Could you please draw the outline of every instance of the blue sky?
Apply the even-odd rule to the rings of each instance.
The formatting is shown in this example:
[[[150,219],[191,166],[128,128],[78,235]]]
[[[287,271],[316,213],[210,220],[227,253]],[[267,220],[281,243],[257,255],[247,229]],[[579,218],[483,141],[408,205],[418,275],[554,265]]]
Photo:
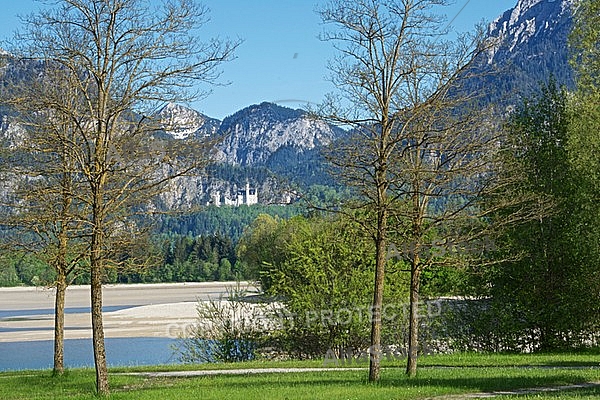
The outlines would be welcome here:
[[[319,4],[318,0],[202,0],[211,11],[211,20],[202,31],[209,38],[217,36],[244,39],[236,54],[237,59],[223,66],[221,81],[230,83],[225,86],[214,87],[211,95],[189,106],[209,116],[220,119],[252,104],[268,101],[295,108],[307,102],[318,103],[332,88],[326,79],[328,72],[326,68],[327,62],[333,55],[330,44],[319,41],[317,37],[322,30],[319,17],[314,11]],[[459,31],[471,30],[477,22],[491,21],[517,4],[517,0],[454,0],[453,5],[444,9],[449,21],[454,19],[452,26]],[[21,23],[16,15],[24,15],[36,10],[40,4],[34,0],[0,0],[2,7],[2,22],[0,26],[0,40],[8,39]]]

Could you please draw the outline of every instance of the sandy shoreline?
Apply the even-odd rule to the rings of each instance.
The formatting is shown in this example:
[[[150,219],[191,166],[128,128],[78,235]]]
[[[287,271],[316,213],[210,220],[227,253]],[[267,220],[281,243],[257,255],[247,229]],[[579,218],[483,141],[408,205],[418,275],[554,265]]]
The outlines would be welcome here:
[[[105,299],[104,305],[121,308],[116,311],[104,312],[104,329],[106,338],[150,337],[175,339],[185,332],[197,319],[197,302],[221,296],[235,283],[198,283],[192,284],[123,285],[104,287]],[[0,318],[0,342],[11,342],[52,340],[54,327],[53,294],[52,289],[28,288],[1,288],[0,293],[2,311],[11,309],[10,316]],[[66,312],[65,317],[65,339],[83,339],[91,337],[91,321],[89,307],[88,287],[72,287],[67,294],[67,309],[83,308],[86,312]],[[46,312],[37,314],[34,310],[43,310]],[[33,301],[32,296],[39,296],[37,300]]]
[[[183,302],[175,303],[134,307],[116,311],[104,313],[104,329],[106,338],[145,337],[176,338],[195,322],[197,315],[197,302]],[[38,315],[14,316],[0,320],[0,342],[53,340],[54,314],[40,314]],[[91,338],[91,321],[89,313],[66,313],[65,318],[65,339],[80,339]]]

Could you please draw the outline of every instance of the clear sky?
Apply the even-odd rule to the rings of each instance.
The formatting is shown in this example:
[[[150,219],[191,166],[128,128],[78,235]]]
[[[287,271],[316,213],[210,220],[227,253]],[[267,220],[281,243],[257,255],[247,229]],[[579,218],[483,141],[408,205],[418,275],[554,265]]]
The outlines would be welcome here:
[[[191,105],[195,109],[211,117],[221,119],[247,106],[265,101],[273,102],[293,108],[300,107],[307,102],[318,103],[332,88],[326,79],[328,72],[326,68],[327,62],[333,55],[331,45],[320,41],[317,37],[323,28],[315,11],[319,4],[319,0],[201,0],[211,11],[211,21],[202,29],[207,37],[239,38],[244,41],[236,53],[237,59],[223,66],[221,81],[229,85],[214,87],[211,95]],[[453,5],[443,10],[456,31],[470,30],[478,23],[484,21],[489,22],[517,4],[517,0],[454,0]],[[38,9],[39,3],[34,0],[0,0],[1,9],[0,40],[9,39],[20,24],[18,16],[28,14]]]

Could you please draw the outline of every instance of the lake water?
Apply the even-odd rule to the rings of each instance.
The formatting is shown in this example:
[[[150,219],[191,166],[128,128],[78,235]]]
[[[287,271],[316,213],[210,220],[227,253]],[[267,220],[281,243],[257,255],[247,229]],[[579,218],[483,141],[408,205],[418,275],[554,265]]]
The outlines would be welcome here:
[[[54,309],[32,309],[30,310],[0,310],[0,320],[9,318],[18,317],[28,316],[43,315],[52,315],[52,319],[54,316]],[[69,307],[64,310],[64,314],[79,313],[90,313],[91,311],[90,307]],[[137,306],[105,306],[102,308],[103,312],[108,312],[117,311]]]
[[[174,364],[179,363],[177,356],[171,347],[177,344],[177,339],[155,338],[109,338],[105,340],[108,367]],[[13,342],[0,343],[0,371],[35,369],[51,369],[53,365],[53,340],[45,341]],[[65,368],[94,367],[92,339],[67,339],[65,343]]]

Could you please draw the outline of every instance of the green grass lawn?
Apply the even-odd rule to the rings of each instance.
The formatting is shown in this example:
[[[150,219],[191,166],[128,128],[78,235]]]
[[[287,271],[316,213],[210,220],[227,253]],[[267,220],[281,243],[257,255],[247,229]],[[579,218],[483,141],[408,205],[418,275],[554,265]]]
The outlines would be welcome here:
[[[575,354],[510,355],[486,355],[464,354],[423,357],[420,361],[420,369],[417,377],[412,379],[405,377],[402,363],[386,363],[379,384],[371,384],[366,381],[367,373],[366,364],[349,366],[366,368],[360,371],[331,371],[296,373],[274,373],[255,375],[226,375],[186,378],[151,378],[121,374],[125,372],[164,370],[201,369],[221,369],[291,367],[297,368],[322,366],[322,361],[296,362],[260,362],[177,367],[131,368],[111,369],[110,380],[112,394],[110,399],[154,399],[158,400],[177,399],[261,399],[420,399],[455,394],[551,386],[600,381],[600,352]],[[94,399],[94,371],[90,369],[69,370],[63,378],[52,377],[51,371],[28,371],[0,373],[0,399]],[[565,392],[516,396],[504,396],[501,398],[570,399],[600,398],[600,388],[589,388]]]

